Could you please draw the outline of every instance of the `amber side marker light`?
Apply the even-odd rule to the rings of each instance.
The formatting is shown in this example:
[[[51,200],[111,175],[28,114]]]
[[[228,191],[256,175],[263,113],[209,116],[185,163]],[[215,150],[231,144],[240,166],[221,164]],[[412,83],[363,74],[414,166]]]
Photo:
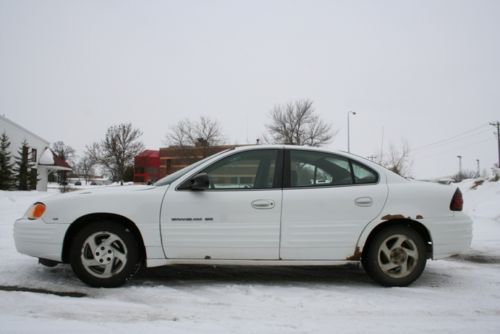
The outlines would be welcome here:
[[[453,211],[462,211],[463,207],[463,197],[461,192],[459,188],[457,188],[451,201],[450,206],[450,210]]]
[[[46,208],[45,204],[38,202],[39,203],[35,203],[28,211],[27,217],[31,220],[39,219],[44,213],[46,209]]]

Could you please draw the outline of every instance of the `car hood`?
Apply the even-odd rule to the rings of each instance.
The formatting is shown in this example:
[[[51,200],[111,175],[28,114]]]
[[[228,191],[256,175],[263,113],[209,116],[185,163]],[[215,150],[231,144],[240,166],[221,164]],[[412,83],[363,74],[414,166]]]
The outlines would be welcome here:
[[[136,186],[108,186],[104,187],[87,189],[63,194],[58,194],[41,200],[46,206],[46,212],[43,217],[44,221],[48,223],[70,223],[79,217],[89,214],[98,213],[109,213],[124,216],[130,219],[133,217],[141,217],[146,211],[157,217],[164,194],[168,186],[161,187],[145,185],[138,185]]]
[[[89,195],[100,196],[108,196],[127,194],[155,189],[157,187],[150,185],[134,185],[122,186],[116,185],[118,186],[107,186],[91,188],[81,190],[58,194],[56,194],[45,199],[43,202],[62,201],[76,198],[80,198],[85,197]]]

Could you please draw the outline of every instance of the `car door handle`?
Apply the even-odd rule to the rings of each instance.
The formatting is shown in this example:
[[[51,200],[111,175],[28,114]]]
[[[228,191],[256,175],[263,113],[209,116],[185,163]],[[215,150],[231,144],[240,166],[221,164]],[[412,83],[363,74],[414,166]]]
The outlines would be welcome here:
[[[368,207],[372,206],[373,203],[373,199],[370,197],[360,197],[355,199],[355,203],[357,206],[364,207]]]
[[[254,209],[271,209],[275,207],[275,202],[272,200],[268,200],[260,199],[258,200],[253,200],[251,204]]]

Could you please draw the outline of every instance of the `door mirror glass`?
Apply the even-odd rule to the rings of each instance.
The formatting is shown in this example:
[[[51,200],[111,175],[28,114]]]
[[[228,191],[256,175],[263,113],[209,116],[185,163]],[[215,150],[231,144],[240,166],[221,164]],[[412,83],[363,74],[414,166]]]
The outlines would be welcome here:
[[[207,173],[201,173],[194,176],[191,180],[190,179],[191,183],[190,189],[194,191],[201,191],[205,190],[209,188],[209,179]]]

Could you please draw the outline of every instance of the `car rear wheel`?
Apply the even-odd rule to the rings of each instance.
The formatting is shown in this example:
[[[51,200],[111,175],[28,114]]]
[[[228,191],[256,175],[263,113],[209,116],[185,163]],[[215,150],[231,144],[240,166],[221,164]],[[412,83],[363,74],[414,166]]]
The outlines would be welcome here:
[[[88,285],[96,287],[116,287],[121,285],[140,269],[140,260],[138,244],[132,232],[125,227],[117,223],[113,222],[101,221],[92,223],[78,232],[73,241],[70,252],[70,260],[72,268],[78,278]]]
[[[368,245],[362,261],[365,269],[370,277],[382,285],[387,286],[407,286],[416,280],[422,273],[426,264],[426,249],[424,240],[419,233],[409,227],[399,226],[392,226],[384,229],[377,233]]]

